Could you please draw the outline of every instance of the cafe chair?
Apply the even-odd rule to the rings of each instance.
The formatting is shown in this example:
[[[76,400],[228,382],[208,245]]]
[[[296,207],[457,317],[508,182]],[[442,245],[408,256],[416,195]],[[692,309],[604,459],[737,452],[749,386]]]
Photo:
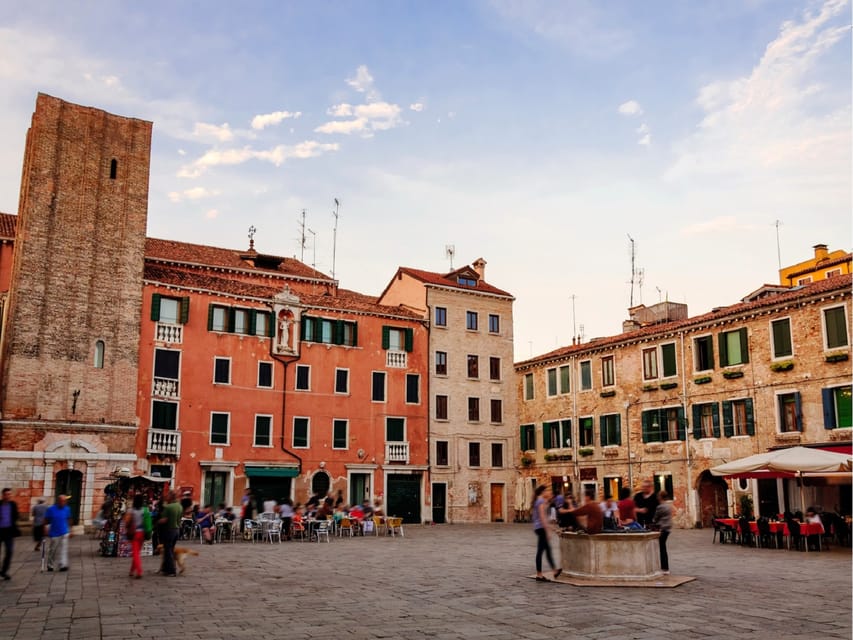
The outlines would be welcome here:
[[[348,518],[342,518],[340,522],[338,527],[337,534],[340,537],[346,535],[353,538],[353,526],[352,521]]]
[[[719,521],[718,516],[713,516],[712,522],[714,530],[714,535],[711,543],[716,542],[718,534],[720,543],[733,543],[734,541],[736,532],[733,528]]]
[[[306,537],[306,533],[304,525],[300,522],[293,522],[291,525],[291,537],[294,539],[298,537],[304,542]]]
[[[399,533],[400,537],[404,537],[404,533],[402,523],[402,518],[398,517],[387,518],[387,530],[388,534],[395,537]]]
[[[757,540],[758,546],[767,548],[771,546],[771,543],[775,548],[776,544],[776,537],[772,534],[769,520],[765,517],[761,517],[756,522],[758,533]]]
[[[373,517],[374,529],[375,536],[379,536],[381,531],[385,528],[387,534],[387,528],[385,522],[382,517],[375,516]]]
[[[797,550],[802,550],[805,546],[806,541],[801,533],[800,527],[800,523],[793,519],[787,519],[786,523],[788,530],[788,538],[789,536],[788,545],[789,549],[792,547]]]
[[[281,537],[282,523],[280,520],[276,520],[269,523],[267,530],[268,541],[272,543],[274,538],[277,539],[278,543],[281,544]]]
[[[742,517],[739,519],[740,537],[740,545],[753,546],[755,542],[755,538],[751,530],[750,521],[746,517]]]
[[[322,538],[325,538],[326,542],[330,542],[329,531],[329,524],[330,524],[328,520],[321,520],[316,523],[315,534],[318,544]]]

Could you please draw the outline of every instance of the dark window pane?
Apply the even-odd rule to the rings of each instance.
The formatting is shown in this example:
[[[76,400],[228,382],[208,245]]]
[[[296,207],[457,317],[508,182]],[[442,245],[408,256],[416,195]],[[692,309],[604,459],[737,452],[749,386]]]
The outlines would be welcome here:
[[[480,421],[480,413],[479,398],[475,398],[471,397],[473,398],[468,398],[468,421]]]
[[[214,413],[211,417],[211,429],[210,440],[211,444],[228,444],[228,426],[229,418],[228,414]]]
[[[448,396],[444,395],[436,395],[435,418],[441,420],[446,420],[448,417]]]
[[[308,418],[294,418],[293,425],[293,446],[303,448],[308,447],[308,433],[309,423]]]
[[[490,401],[491,423],[498,423],[502,422],[502,401],[499,399],[491,399]]]
[[[372,377],[372,400],[376,402],[385,402],[385,372],[373,372]]]
[[[467,370],[469,378],[478,378],[478,356],[474,355],[467,355]]]
[[[347,430],[347,420],[333,420],[333,448],[338,449],[345,449],[348,447]]]
[[[406,374],[406,402],[410,404],[415,404],[419,403],[419,375],[415,374]]]
[[[480,467],[480,444],[473,442],[469,444],[469,466],[474,467]]]
[[[271,446],[271,416],[256,416],[255,421],[255,431],[254,446]]]
[[[492,459],[491,463],[492,467],[499,468],[503,467],[503,445],[500,443],[492,443],[491,448],[491,455]]]
[[[296,370],[296,390],[308,390],[310,382],[310,367],[307,365],[297,365]]]
[[[436,441],[436,464],[439,466],[446,466],[449,464],[448,451],[448,441]]]
[[[345,369],[337,369],[335,375],[335,393],[348,393],[349,390],[348,385],[349,370]]]
[[[392,418],[386,418],[386,441],[391,442],[405,442],[405,420],[402,418]]]
[[[501,359],[498,357],[490,357],[489,363],[490,369],[490,379],[496,381],[501,380]]]
[[[151,427],[157,429],[171,429],[173,430],[177,428],[177,415],[178,403],[154,401],[152,404],[152,412]]]
[[[164,378],[177,380],[179,376],[179,372],[180,352],[172,350],[156,349],[155,354],[154,376],[160,378]]]
[[[273,364],[269,362],[259,362],[258,375],[258,386],[267,388],[272,387]]]
[[[230,383],[230,360],[222,358],[215,358],[215,366],[214,381],[215,383],[226,384]]]

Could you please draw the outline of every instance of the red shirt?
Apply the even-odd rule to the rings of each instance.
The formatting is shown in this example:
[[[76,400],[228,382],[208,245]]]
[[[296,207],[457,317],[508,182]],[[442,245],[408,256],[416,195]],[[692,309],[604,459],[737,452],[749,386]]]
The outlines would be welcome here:
[[[632,498],[629,497],[619,501],[618,504],[619,514],[620,520],[636,520],[636,511],[635,513],[636,506]]]
[[[587,520],[586,531],[590,534],[596,534],[601,532],[603,527],[603,514],[599,505],[594,502],[590,502],[572,511],[577,516],[586,516]]]

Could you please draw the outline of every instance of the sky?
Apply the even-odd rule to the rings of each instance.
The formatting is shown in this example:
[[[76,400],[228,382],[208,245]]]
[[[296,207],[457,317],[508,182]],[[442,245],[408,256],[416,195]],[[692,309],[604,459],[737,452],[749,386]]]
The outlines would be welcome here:
[[[16,213],[26,130],[39,92],[153,122],[148,236],[244,250],[252,225],[258,251],[296,258],[338,278],[342,287],[378,296],[400,265],[441,272],[454,268],[485,258],[486,281],[513,294],[515,351],[518,361],[583,339],[618,334],[631,302],[631,238],[635,257],[633,303],[653,304],[665,299],[686,303],[692,316],[735,302],[764,283],[778,282],[778,266],[810,259],[814,243],[851,250],[851,7],[846,1],[720,0],[715,2],[586,0],[437,0],[430,2],[120,2],[114,1],[0,3],[0,212]]]

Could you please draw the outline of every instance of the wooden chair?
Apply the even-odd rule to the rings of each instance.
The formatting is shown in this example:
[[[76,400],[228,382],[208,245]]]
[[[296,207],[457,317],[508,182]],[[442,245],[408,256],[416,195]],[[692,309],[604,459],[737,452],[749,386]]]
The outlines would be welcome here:
[[[345,535],[352,537],[353,535],[353,525],[352,521],[348,518],[341,518],[337,532],[337,536],[341,537]]]
[[[378,538],[381,530],[386,529],[387,533],[387,528],[383,518],[378,516],[375,516],[372,518],[374,526],[374,533]]]
[[[395,537],[399,533],[400,537],[404,537],[404,533],[402,524],[402,518],[397,517],[387,518],[387,530],[388,534]]]

